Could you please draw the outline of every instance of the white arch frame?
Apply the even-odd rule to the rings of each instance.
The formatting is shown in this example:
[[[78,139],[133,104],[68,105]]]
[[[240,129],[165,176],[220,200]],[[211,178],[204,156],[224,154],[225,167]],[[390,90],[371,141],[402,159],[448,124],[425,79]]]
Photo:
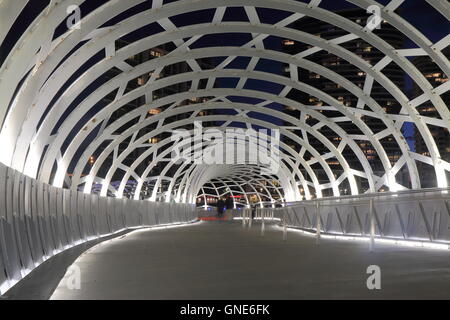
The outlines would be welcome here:
[[[303,132],[303,140],[296,136],[295,141],[307,143],[307,131],[324,144],[339,161],[345,173],[336,183],[317,151],[312,153],[328,174],[331,186],[336,194],[337,185],[345,179],[349,179],[351,190],[355,193],[354,175],[368,179],[371,192],[386,184],[392,191],[402,187],[395,182],[395,175],[403,166],[407,166],[413,188],[421,188],[416,161],[434,165],[438,187],[447,187],[446,171],[450,171],[450,163],[443,160],[428,127],[432,125],[450,129],[450,111],[440,96],[450,90],[449,82],[434,88],[406,57],[427,54],[446,75],[450,75],[450,63],[441,51],[450,44],[449,35],[436,43],[430,41],[414,27],[394,12],[405,0],[392,0],[385,7],[372,0],[348,0],[364,10],[373,5],[380,5],[382,18],[402,32],[417,45],[417,49],[395,50],[367,28],[320,7],[320,0],[313,0],[308,4],[287,0],[229,0],[226,7],[221,0],[182,0],[164,5],[159,1],[153,1],[152,8],[125,19],[113,27],[98,28],[112,18],[145,0],[111,0],[81,19],[82,28],[70,30],[56,40],[52,39],[54,30],[64,19],[66,13],[61,1],[51,1],[47,8],[37,16],[15,45],[0,68],[0,86],[0,119],[2,123],[0,142],[4,147],[0,161],[35,178],[49,183],[54,163],[58,163],[54,185],[62,186],[69,163],[73,160],[76,144],[84,140],[88,133],[79,133],[64,154],[60,154],[61,147],[88,107],[100,99],[102,92],[110,92],[118,88],[117,100],[99,113],[102,129],[93,146],[111,139],[114,146],[121,140],[111,135],[113,128],[138,113],[143,121],[147,105],[141,106],[138,112],[131,113],[106,128],[107,113],[143,92],[148,104],[154,106],[169,101],[173,106],[163,112],[154,134],[163,127],[164,117],[180,114],[175,106],[187,94],[174,94],[168,99],[151,100],[151,91],[190,79],[192,97],[211,94],[216,105],[230,103],[226,96],[254,93],[254,97],[264,100],[258,107],[275,102],[293,106],[301,111],[302,116],[312,116],[320,122],[312,127],[302,126],[299,122],[289,121]],[[403,106],[400,115],[386,114],[378,103],[366,92],[329,69],[308,61],[303,57],[323,49],[351,63],[366,73],[368,79],[376,80]],[[261,58],[285,62],[294,67],[308,68],[334,82],[358,97],[363,106],[367,105],[371,111],[361,109],[349,110],[332,97],[299,81],[295,71],[290,72],[291,79],[254,70]],[[147,62],[144,67],[156,73],[171,62],[186,61],[194,71],[157,80],[152,77],[144,90],[136,90],[124,95],[125,84],[143,67],[133,68],[123,61],[133,54],[165,42],[174,42],[177,48],[166,56]],[[352,120],[374,147],[385,170],[385,177],[376,177],[353,139],[339,126],[339,122]],[[309,16],[329,23],[347,31],[348,35],[328,41],[286,26],[304,16]],[[205,35],[228,32],[252,34],[252,40],[240,48],[211,48],[191,50],[189,46]],[[75,97],[100,74],[113,66],[121,69],[123,73],[96,90],[65,119],[56,136],[50,135]],[[410,101],[381,71],[392,61],[409,75],[422,91],[422,95]],[[262,41],[270,35],[306,42],[314,47],[293,57],[266,49]],[[357,38],[361,38],[385,54],[384,60],[373,66],[338,45]],[[134,43],[118,51],[109,43],[132,31],[151,23],[158,23],[165,31]],[[89,58],[101,49],[107,56],[80,76],[61,96],[38,125],[44,110],[69,77]],[[343,115],[339,118],[327,118],[310,107],[301,105],[285,97],[293,88],[310,94],[329,104],[319,110],[335,110]],[[204,9],[216,9],[211,23],[178,28],[169,20],[173,16]],[[404,122],[413,122],[426,144],[430,157],[411,152],[400,130]],[[0,4],[10,14],[0,17],[0,41],[4,40],[8,31],[27,3],[23,0],[5,0]],[[247,79],[265,80],[282,85],[283,89],[278,96],[244,89]],[[255,7],[269,8],[291,12],[290,16],[273,25],[261,24]],[[391,165],[379,140],[392,135],[403,154],[395,165]],[[244,7],[249,22],[223,22],[222,18],[227,7]],[[236,104],[232,109],[238,112],[238,116],[221,118],[226,122],[243,121],[249,125],[255,122],[245,115],[256,110],[250,105]],[[355,172],[339,154],[347,145],[353,148],[365,172]],[[326,125],[338,134],[345,143],[336,148],[325,136],[312,134],[311,128],[318,129]],[[202,70],[194,59],[228,55],[224,62],[211,71]],[[239,79],[236,89],[212,89],[213,80],[222,76],[233,76]],[[358,118],[363,115],[381,119],[386,129],[376,134]],[[246,70],[224,70],[236,56],[246,56],[252,58]],[[422,117],[415,108],[429,100],[441,118]],[[450,6],[443,1],[437,2],[426,0],[449,20]],[[72,188],[77,188],[82,167],[90,153],[85,153],[78,161]],[[183,179],[201,181],[199,167],[184,171]],[[198,89],[199,79],[208,78],[207,90]],[[125,153],[140,145],[133,138]],[[64,57],[82,41],[87,41],[63,61]],[[265,114],[287,119],[265,107]],[[92,182],[98,178],[93,170],[87,180]],[[294,166],[305,165],[297,154]],[[317,197],[322,195],[317,181],[315,185]],[[103,182],[108,190],[111,173]],[[71,4],[80,5],[84,0],[70,0]],[[121,153],[114,162],[114,169],[120,163]],[[174,175],[170,184],[171,189],[178,177]],[[132,165],[124,175],[132,175]],[[304,186],[312,182],[300,181]],[[152,154],[156,147],[145,154]],[[210,108],[207,102],[202,108]],[[290,136],[284,127],[285,136]],[[93,126],[86,131],[92,133]]]

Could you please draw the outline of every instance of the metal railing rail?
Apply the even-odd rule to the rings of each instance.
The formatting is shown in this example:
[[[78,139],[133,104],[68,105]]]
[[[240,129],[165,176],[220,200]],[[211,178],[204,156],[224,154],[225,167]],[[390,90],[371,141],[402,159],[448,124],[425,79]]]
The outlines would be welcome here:
[[[318,244],[322,235],[348,236],[369,238],[369,247],[371,251],[374,249],[375,241],[379,239],[416,242],[422,244],[426,243],[448,245],[450,241],[450,188],[433,188],[426,189],[384,193],[368,194],[354,196],[332,197],[297,202],[285,203],[283,208],[274,209],[275,215],[281,219],[283,224],[316,234]]]
[[[430,194],[443,195],[450,195],[450,187],[448,188],[429,188],[409,190],[404,190],[396,192],[386,192],[372,193],[357,195],[347,195],[336,197],[325,197],[307,200],[292,202],[287,202],[283,203],[284,206],[289,205],[289,206],[298,204],[311,203],[318,202],[323,203],[327,201],[336,201],[341,202],[347,200],[378,199],[379,202],[382,199],[392,200],[395,199],[399,199],[403,196],[420,195],[429,196]]]
[[[255,218],[251,219],[251,209],[236,210],[236,216],[242,219],[242,224],[244,228],[252,227],[252,221],[257,219],[261,224],[261,236],[264,236],[266,223],[276,221],[282,226],[284,240],[287,240],[287,230],[292,227],[314,235],[318,245],[322,237],[329,237],[350,239],[363,239],[369,241],[369,249],[373,252],[376,242],[380,241],[416,246],[442,248],[448,248],[450,241],[450,188],[431,188],[418,190],[369,194],[354,196],[330,197],[297,202],[283,203],[281,208],[257,208]]]
[[[69,248],[87,241],[136,228],[188,223],[197,220],[197,213],[194,206],[189,204],[168,203],[103,197],[93,194],[86,194],[66,189],[57,188],[32,179],[15,170],[0,164],[0,295],[2,295],[34,269],[49,258]]]

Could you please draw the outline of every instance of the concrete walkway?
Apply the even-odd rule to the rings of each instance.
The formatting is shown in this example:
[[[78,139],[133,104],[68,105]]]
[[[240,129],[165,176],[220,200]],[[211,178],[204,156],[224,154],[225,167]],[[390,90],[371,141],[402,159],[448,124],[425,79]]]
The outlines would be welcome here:
[[[267,225],[265,237],[260,237],[260,223],[255,223],[251,230],[244,230],[240,222],[210,221],[184,227],[134,232],[90,250],[77,259],[75,263],[81,270],[81,290],[68,290],[65,275],[51,299],[417,299],[450,299],[450,251],[409,248],[396,246],[377,245],[376,252],[369,254],[366,242],[335,240],[324,240],[317,246],[314,238],[295,232],[289,232],[287,242],[283,242],[281,229],[273,225]],[[367,290],[366,281],[369,276],[366,272],[368,265],[378,265],[381,269],[381,290]]]

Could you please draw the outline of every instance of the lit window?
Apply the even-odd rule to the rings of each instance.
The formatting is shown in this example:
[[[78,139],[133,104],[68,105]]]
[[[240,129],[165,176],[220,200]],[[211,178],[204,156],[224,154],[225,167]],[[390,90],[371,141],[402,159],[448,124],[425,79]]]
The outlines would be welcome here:
[[[155,109],[151,109],[147,112],[150,114],[155,115],[160,113],[161,111],[160,109],[156,108]]]
[[[285,40],[283,41],[283,45],[289,46],[287,45],[291,46],[289,45],[294,45],[294,41],[292,40]]]
[[[325,66],[336,66],[340,65],[340,62],[331,62],[327,63],[324,63]]]
[[[143,85],[146,83],[146,79],[143,77],[139,77],[138,80],[138,85],[142,86]]]
[[[150,53],[152,56],[157,57],[161,57],[162,55],[162,53],[158,51],[152,50],[151,49]]]

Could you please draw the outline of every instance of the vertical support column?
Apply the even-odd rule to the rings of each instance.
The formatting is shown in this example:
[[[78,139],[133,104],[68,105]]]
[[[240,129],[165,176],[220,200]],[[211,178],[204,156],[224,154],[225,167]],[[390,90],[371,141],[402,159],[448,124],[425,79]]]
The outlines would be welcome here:
[[[321,232],[321,227],[320,210],[320,204],[318,200],[316,203],[316,244],[318,245],[320,244]]]
[[[242,227],[245,228],[245,219],[247,210],[245,209],[243,209],[242,214]]]
[[[288,209],[286,209],[284,210],[283,211],[283,240],[286,241],[287,241],[287,226],[286,215],[286,211]]]
[[[375,227],[375,220],[373,206],[373,199],[370,199],[369,202],[369,208],[370,226],[370,247],[369,245],[370,252],[373,252],[374,248]]]
[[[252,213],[251,209],[249,210],[247,209],[249,217],[249,226],[247,227],[251,228],[252,224],[253,217],[252,219]]]

